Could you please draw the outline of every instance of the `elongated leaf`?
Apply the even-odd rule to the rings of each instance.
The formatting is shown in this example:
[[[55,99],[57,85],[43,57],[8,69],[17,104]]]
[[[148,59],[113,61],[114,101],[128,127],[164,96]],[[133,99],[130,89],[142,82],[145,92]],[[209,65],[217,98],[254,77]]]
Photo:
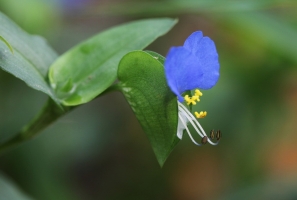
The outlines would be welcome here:
[[[52,86],[64,105],[76,105],[88,102],[94,98],[106,89],[116,80],[118,64],[121,58],[130,51],[143,49],[158,37],[164,34],[171,29],[176,22],[176,20],[165,18],[159,19],[142,20],[118,26],[103,32],[78,45],[61,56],[50,68],[49,78]]]
[[[134,51],[124,56],[120,62],[119,66],[118,75],[122,89],[122,91],[134,112],[144,131],[148,137],[158,161],[161,166],[162,166],[172,150],[179,140],[176,135],[178,118],[177,113],[177,98],[171,91],[167,85],[165,77],[163,65],[155,58],[146,52],[140,51]]]
[[[28,200],[32,199],[28,197],[21,192],[9,179],[4,176],[5,175],[0,174],[0,199],[3,200]]]
[[[11,45],[14,50],[13,55],[5,43],[0,42],[0,67],[4,70],[23,80],[26,84],[35,89],[43,92],[47,94],[56,101],[58,101],[51,89],[46,80],[48,69],[50,65],[57,57],[56,53],[47,45],[45,40],[38,36],[34,36],[30,35],[17,26],[16,24],[3,14],[0,11],[0,35]]]

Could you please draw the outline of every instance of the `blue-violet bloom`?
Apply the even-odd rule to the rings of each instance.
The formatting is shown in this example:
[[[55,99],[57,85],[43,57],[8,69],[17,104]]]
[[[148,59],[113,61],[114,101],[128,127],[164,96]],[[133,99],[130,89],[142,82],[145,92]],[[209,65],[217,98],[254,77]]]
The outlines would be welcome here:
[[[199,102],[202,95],[200,89],[206,90],[212,88],[217,82],[219,78],[219,69],[220,67],[218,59],[218,54],[214,42],[208,37],[204,37],[201,31],[196,31],[187,38],[183,46],[176,47],[172,47],[167,54],[165,62],[165,71],[167,82],[173,93],[177,95],[178,101],[178,119],[179,117],[177,132],[177,136],[182,140],[183,131],[186,130],[192,141],[197,145],[201,145],[194,140],[187,126],[189,122],[202,138],[202,144],[208,143],[215,145],[219,142],[214,143],[210,140],[196,118],[202,118],[206,116],[207,112],[194,112],[196,119],[183,103],[185,101],[189,105],[196,105],[196,102]],[[194,94],[191,98],[186,94],[183,98],[182,94],[186,91],[196,89]],[[220,130],[218,135],[221,136]],[[217,140],[221,139],[217,136]]]

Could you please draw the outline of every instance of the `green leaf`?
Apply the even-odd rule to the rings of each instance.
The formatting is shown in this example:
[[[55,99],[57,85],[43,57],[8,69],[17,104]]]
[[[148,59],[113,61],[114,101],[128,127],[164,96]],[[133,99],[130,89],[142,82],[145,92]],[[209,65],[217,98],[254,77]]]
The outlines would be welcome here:
[[[156,19],[142,20],[126,24],[112,28],[101,33],[74,47],[59,58],[50,68],[49,78],[52,86],[64,105],[72,106],[82,104],[88,102],[97,96],[105,90],[116,80],[118,64],[121,58],[127,53],[133,50],[139,50],[144,48],[160,36],[163,35],[170,30],[177,21],[169,18],[163,18],[161,19]]]
[[[160,166],[162,166],[172,150],[179,140],[176,135],[177,131],[178,114],[177,111],[177,98],[171,91],[167,85],[164,72],[164,68],[160,61],[144,51],[135,51],[129,53],[123,57],[119,64],[118,75],[120,82],[119,84],[123,93],[135,114],[143,129],[149,139]]]
[[[0,174],[0,199],[7,200],[29,200],[32,198],[29,198],[25,195],[14,185],[14,183],[4,176],[5,175]]]
[[[162,63],[160,64],[164,64],[165,60],[165,58],[161,55],[157,53],[152,51],[146,50],[147,51],[144,51],[148,53],[160,62]]]
[[[44,39],[38,36],[34,36],[30,35],[24,31],[6,16],[0,12],[0,34],[14,50],[13,55],[8,49],[6,43],[0,42],[0,67],[4,70],[12,74],[18,78],[22,80],[29,86],[37,90],[44,92],[57,102],[58,101],[51,89],[46,80],[48,69],[51,64],[57,57],[56,53],[49,47]]]

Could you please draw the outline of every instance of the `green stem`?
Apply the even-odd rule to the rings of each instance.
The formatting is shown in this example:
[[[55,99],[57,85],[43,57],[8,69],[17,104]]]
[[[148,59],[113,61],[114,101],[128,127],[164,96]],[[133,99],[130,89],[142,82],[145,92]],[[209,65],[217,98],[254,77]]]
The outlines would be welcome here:
[[[75,107],[64,107],[62,108],[57,105],[50,97],[41,111],[34,119],[12,138],[5,142],[0,145],[0,154],[4,152],[6,150],[21,143],[30,139],[37,135],[37,134],[48,126],[53,122],[66,113],[74,108]]]
[[[31,139],[48,126],[55,121],[60,117],[67,113],[71,110],[77,107],[78,106],[71,107],[67,107],[63,106],[62,108],[57,105],[50,97],[49,99],[39,114],[27,125],[13,137],[6,141],[1,144],[0,145],[0,154],[9,149],[23,142]],[[99,95],[98,96],[102,96],[112,91],[120,90],[120,86],[117,84],[115,84],[111,86],[105,91]]]

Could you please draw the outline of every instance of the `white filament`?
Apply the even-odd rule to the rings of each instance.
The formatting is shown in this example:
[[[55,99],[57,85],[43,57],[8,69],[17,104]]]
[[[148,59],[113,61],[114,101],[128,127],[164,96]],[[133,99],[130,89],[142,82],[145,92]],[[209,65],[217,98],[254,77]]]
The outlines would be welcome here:
[[[190,132],[187,126],[187,125],[182,118],[180,114],[179,115],[179,119],[185,128],[189,136],[194,144],[198,146],[201,146],[201,144],[199,144],[199,143],[195,141]],[[181,136],[178,138],[182,139],[182,135],[183,131],[182,133],[183,129],[181,132]]]
[[[187,132],[193,143],[199,146],[201,146],[201,144],[197,143],[192,136],[188,128],[187,129],[187,124],[189,121],[195,130],[202,138],[206,136],[209,143],[213,145],[217,145],[219,143],[217,142],[212,142],[207,136],[204,130],[200,124],[197,120],[192,114],[192,113],[188,111],[188,110],[182,103],[178,102],[178,112],[179,118],[178,125],[177,136],[181,139],[182,139],[183,131],[185,128]]]

